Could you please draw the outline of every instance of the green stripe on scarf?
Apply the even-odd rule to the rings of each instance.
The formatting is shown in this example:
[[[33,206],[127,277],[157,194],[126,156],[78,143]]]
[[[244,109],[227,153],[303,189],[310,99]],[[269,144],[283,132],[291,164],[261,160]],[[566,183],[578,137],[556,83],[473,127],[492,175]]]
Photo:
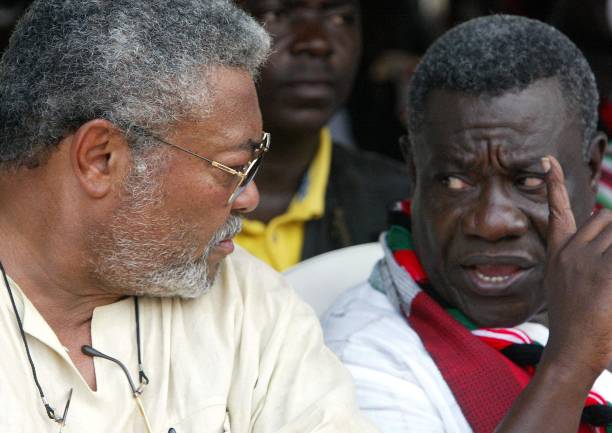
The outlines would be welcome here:
[[[398,250],[414,250],[411,233],[406,228],[396,225],[392,225],[387,234],[387,244],[391,251],[394,252]]]
[[[459,310],[455,308],[450,308],[446,310],[455,320],[456,320],[469,330],[473,330],[478,329],[477,325],[474,323],[469,319]]]

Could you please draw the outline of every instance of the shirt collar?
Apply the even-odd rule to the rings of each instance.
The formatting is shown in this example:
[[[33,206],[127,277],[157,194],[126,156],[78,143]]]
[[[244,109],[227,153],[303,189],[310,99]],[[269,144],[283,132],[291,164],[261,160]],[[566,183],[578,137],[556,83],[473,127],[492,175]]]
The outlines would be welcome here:
[[[289,207],[288,212],[301,216],[304,220],[316,218],[320,218],[324,214],[325,208],[325,196],[329,178],[332,154],[332,142],[330,132],[328,128],[322,128],[320,135],[320,142],[319,147],[304,177],[300,186]]]
[[[325,198],[330,172],[332,153],[332,141],[330,132],[328,128],[323,128],[320,133],[320,141],[319,146],[312,161],[303,179],[286,212],[273,218],[272,221],[278,222],[293,221],[305,221],[322,217],[325,211]],[[243,222],[243,233],[261,234],[265,231],[266,225],[260,221],[245,218]]]
[[[15,303],[16,308],[23,325],[24,332],[28,335],[37,339],[54,350],[62,357],[68,359],[66,351],[56,335],[40,313],[23,292],[16,282],[7,276]],[[2,283],[4,294],[0,295],[4,297],[6,306],[10,309],[10,313],[14,316],[14,312],[4,282]],[[20,332],[17,323],[17,318],[14,318],[15,322],[15,332]]]

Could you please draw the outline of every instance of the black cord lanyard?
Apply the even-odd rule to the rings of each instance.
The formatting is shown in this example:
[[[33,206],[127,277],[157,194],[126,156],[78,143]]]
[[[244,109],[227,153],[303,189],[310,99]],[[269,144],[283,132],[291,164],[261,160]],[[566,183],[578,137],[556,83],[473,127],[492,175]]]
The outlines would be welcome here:
[[[56,415],[56,411],[48,402],[39,381],[35,365],[33,361],[27,340],[22,321],[18,313],[15,300],[2,262],[0,260],[0,270],[14,311],[22,341],[23,341],[26,353],[31,369],[34,381],[48,417],[61,426],[65,425],[66,419],[72,396],[73,388],[69,390],[68,398],[61,417]],[[121,367],[127,376],[131,388],[134,395],[141,395],[144,387],[150,382],[144,371],[143,367],[141,349],[140,326],[139,303],[137,297],[134,297],[137,349],[138,359],[139,381],[140,386],[137,389],[134,385],[127,369],[121,362],[98,351],[89,346],[82,346],[83,353],[90,356],[98,356],[113,361]]]

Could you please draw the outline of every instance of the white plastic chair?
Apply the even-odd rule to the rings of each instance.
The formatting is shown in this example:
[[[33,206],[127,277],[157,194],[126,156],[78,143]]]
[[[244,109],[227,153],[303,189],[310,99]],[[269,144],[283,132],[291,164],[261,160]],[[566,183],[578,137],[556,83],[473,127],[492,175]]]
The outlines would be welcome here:
[[[305,260],[282,272],[299,295],[314,309],[319,318],[327,309],[342,292],[366,281],[370,274],[374,265],[383,255],[382,247],[377,243],[366,243],[328,252]]]

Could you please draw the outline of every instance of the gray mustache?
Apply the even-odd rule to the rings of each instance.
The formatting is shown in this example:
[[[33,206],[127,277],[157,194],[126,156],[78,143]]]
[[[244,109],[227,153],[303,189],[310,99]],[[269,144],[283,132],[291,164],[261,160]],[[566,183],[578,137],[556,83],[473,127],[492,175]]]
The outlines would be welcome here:
[[[232,238],[240,232],[242,228],[242,218],[238,216],[234,215],[230,215],[226,222],[224,224],[213,236],[210,244],[214,245],[226,239]]]

